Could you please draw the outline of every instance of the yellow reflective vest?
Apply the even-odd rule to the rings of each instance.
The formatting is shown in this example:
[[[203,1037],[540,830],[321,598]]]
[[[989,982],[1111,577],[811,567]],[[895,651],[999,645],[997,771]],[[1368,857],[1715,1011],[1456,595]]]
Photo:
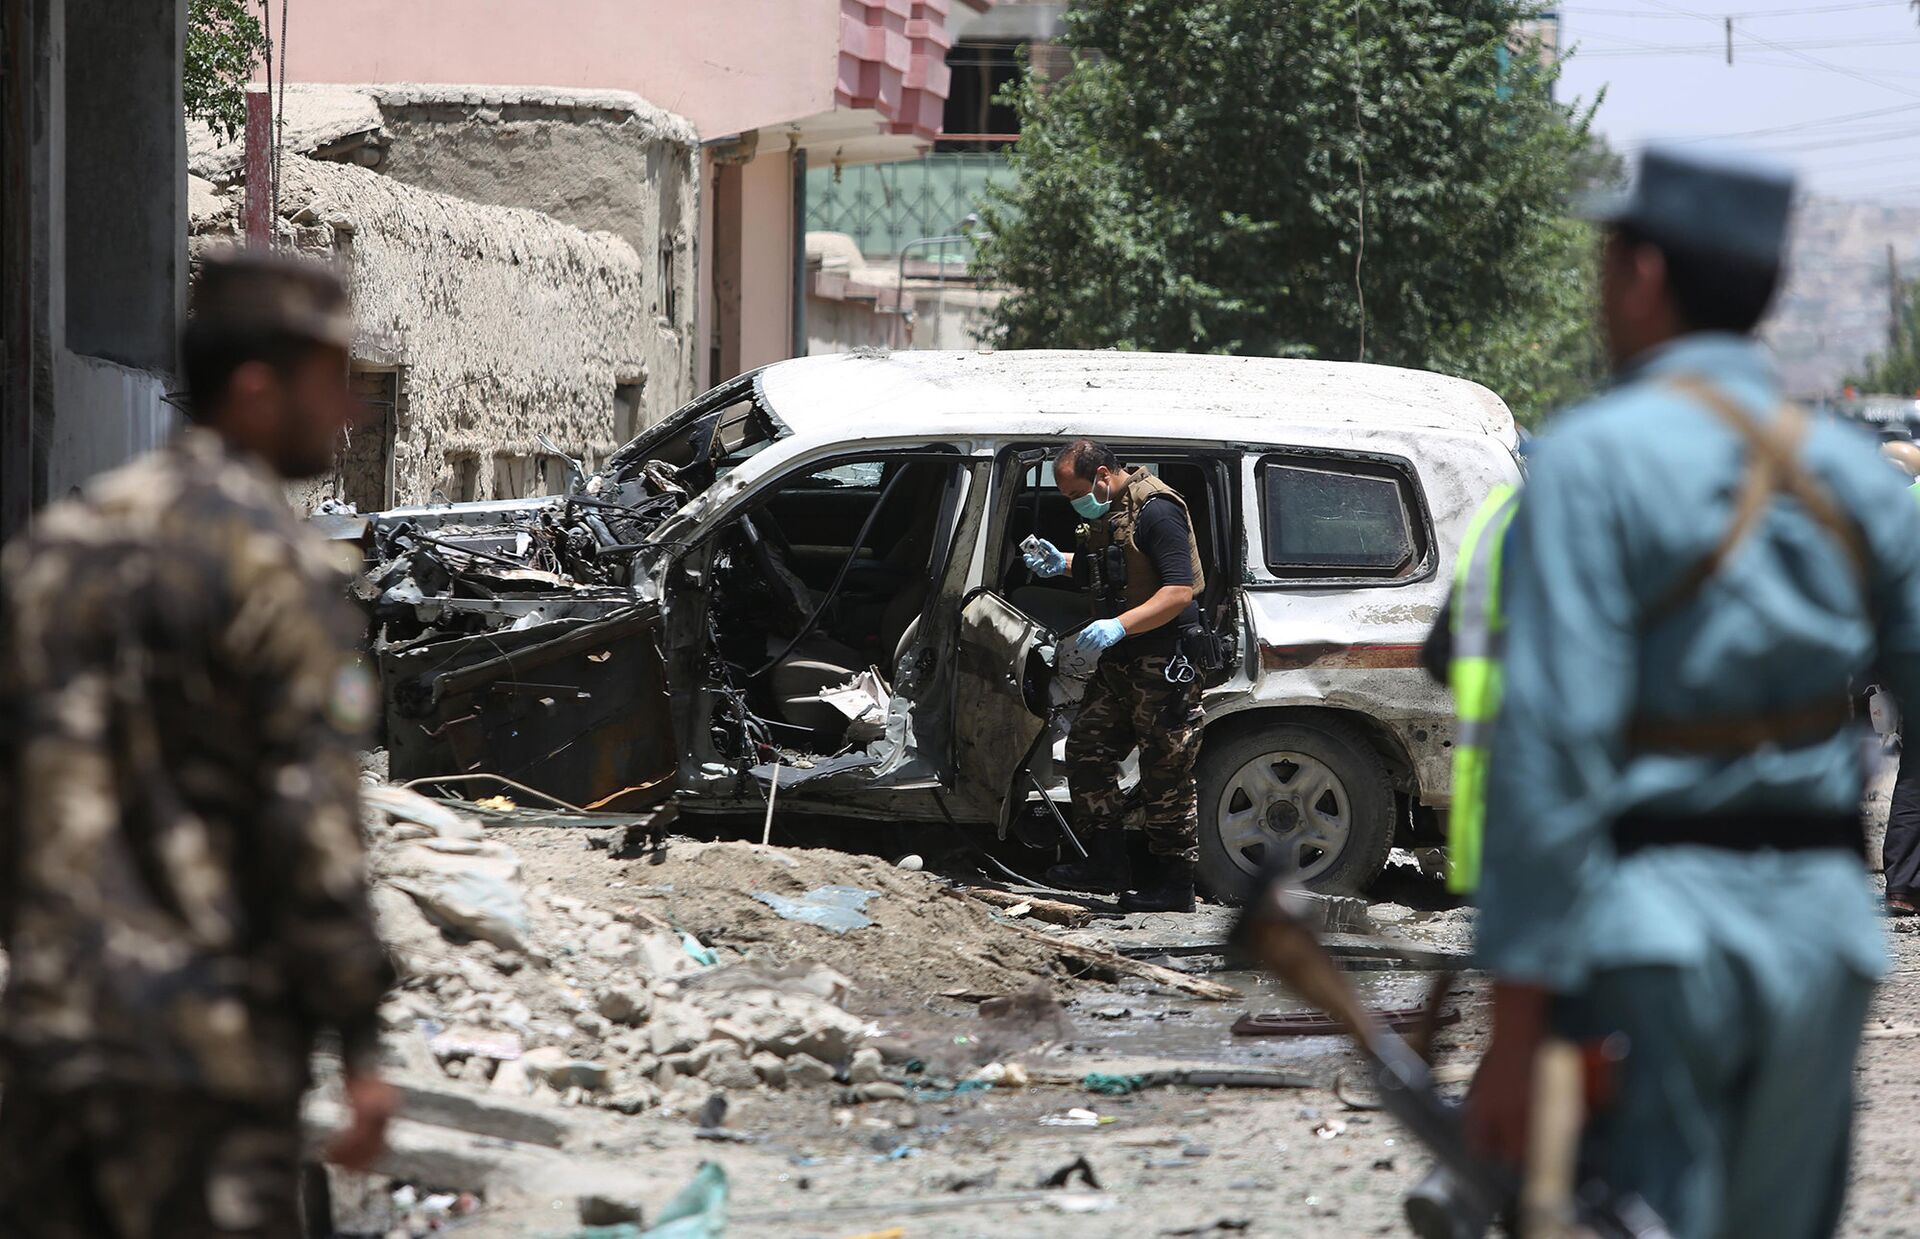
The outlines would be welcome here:
[[[1456,704],[1451,810],[1449,816],[1449,890],[1463,894],[1473,892],[1479,881],[1487,794],[1488,746],[1502,696],[1501,644],[1504,628],[1499,586],[1501,547],[1519,501],[1519,489],[1503,483],[1491,492],[1469,524],[1456,560],[1450,621],[1453,647],[1448,679]]]

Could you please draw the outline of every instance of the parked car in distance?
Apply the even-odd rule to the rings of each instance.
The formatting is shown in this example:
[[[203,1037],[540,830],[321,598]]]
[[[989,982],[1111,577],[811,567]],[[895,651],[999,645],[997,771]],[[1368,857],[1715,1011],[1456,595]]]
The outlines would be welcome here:
[[[1216,898],[1236,899],[1270,856],[1284,855],[1318,891],[1359,892],[1379,874],[1394,843],[1439,843],[1450,781],[1451,701],[1420,667],[1420,644],[1444,604],[1455,546],[1474,510],[1494,484],[1518,480],[1515,422],[1496,395],[1466,380],[1379,366],[1294,360],[1111,352],[912,352],[811,357],[775,364],[724,383],[643,434],[557,497],[398,509],[371,518],[370,570],[360,589],[374,616],[394,777],[491,771],[581,804],[620,806],[674,797],[682,814],[763,812],[775,777],[780,813],[962,825],[1049,843],[1066,790],[1056,768],[1071,705],[1053,684],[1049,653],[1058,636],[1088,620],[1088,600],[1065,581],[1032,579],[1017,548],[1032,533],[1070,547],[1079,521],[1052,485],[1051,454],[1076,436],[1105,441],[1186,497],[1207,572],[1202,608],[1232,649],[1230,669],[1206,690],[1200,781],[1201,885]]]

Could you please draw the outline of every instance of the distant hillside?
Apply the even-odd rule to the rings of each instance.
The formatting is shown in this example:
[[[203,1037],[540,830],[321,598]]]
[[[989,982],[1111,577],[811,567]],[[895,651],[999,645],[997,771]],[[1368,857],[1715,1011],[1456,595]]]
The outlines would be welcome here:
[[[1762,332],[1778,354],[1790,394],[1804,398],[1834,393],[1867,356],[1885,347],[1889,318],[1887,245],[1894,245],[1903,280],[1920,279],[1920,206],[1896,206],[1813,198],[1802,205],[1795,227],[1788,283]]]

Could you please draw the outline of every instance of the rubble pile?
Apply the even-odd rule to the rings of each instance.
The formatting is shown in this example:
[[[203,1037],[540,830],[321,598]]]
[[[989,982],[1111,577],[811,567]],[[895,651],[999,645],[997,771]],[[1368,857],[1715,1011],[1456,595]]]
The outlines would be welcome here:
[[[626,864],[591,846],[583,830],[489,831],[473,816],[402,788],[369,786],[366,805],[375,916],[404,979],[383,1012],[388,1060],[403,1071],[441,1075],[501,1097],[636,1112],[698,1113],[716,1093],[845,1085],[881,1094],[877,1051],[889,1014],[911,1008],[929,997],[1012,993],[1055,975],[1059,964],[1046,948],[995,923],[986,907],[944,894],[936,880],[873,858],[725,843],[675,842],[651,859]],[[862,994],[849,974],[873,988]]]
[[[716,951],[641,909],[620,916],[567,895],[529,889],[514,848],[484,835],[478,820],[408,791],[370,788],[367,807],[375,918],[400,967],[403,982],[383,1012],[388,1056],[398,1068],[436,1072],[499,1094],[636,1113],[660,1107],[679,1112],[697,1111],[715,1091],[829,1084],[873,1029],[844,1008],[852,983],[825,964],[762,967],[730,949]]]

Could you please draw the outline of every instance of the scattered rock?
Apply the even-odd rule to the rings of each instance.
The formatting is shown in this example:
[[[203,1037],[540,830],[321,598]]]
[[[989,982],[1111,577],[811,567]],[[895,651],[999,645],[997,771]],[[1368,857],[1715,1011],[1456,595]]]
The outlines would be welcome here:
[[[663,1093],[652,1083],[642,1080],[621,1087],[610,1095],[603,1104],[608,1109],[627,1115],[635,1115],[660,1105]]]
[[[595,1006],[600,1015],[617,1024],[637,1027],[645,1023],[652,1008],[653,998],[650,992],[638,985],[624,984],[607,987],[599,991],[595,998]]]
[[[520,1060],[529,1075],[555,1089],[563,1090],[574,1088],[596,1091],[605,1087],[608,1079],[608,1070],[604,1065],[587,1060],[575,1059],[560,1048],[548,1046],[528,1051]]]
[[[651,1052],[663,1056],[687,1051],[709,1039],[712,1033],[712,1022],[706,1012],[690,1004],[677,1002],[660,1002],[655,1007],[648,1025]]]
[[[531,1093],[534,1083],[523,1061],[519,1060],[502,1061],[495,1070],[489,1085],[490,1091],[517,1097],[525,1097]]]
[[[760,1083],[759,1072],[748,1062],[739,1044],[729,1041],[717,1041],[708,1044],[713,1048],[711,1058],[702,1074],[708,1082],[718,1088],[738,1091],[754,1088]]]
[[[785,1076],[789,1084],[799,1087],[819,1086],[834,1083],[834,1070],[824,1062],[806,1053],[798,1053],[786,1059],[784,1066]]]
[[[882,1080],[882,1057],[879,1050],[871,1047],[867,1047],[858,1050],[853,1054],[848,1075],[849,1083],[857,1087]]]
[[[853,1091],[855,1098],[862,1102],[869,1102],[890,1100],[903,1101],[907,1099],[907,1091],[903,1086],[887,1081],[876,1081],[861,1085]]]
[[[678,1076],[696,1076],[704,1074],[717,1046],[729,1046],[737,1052],[740,1048],[736,1043],[725,1041],[708,1041],[686,1051],[662,1055],[660,1060],[663,1067],[670,1069]]]
[[[749,1063],[762,1082],[769,1087],[778,1090],[784,1089],[788,1082],[788,1072],[787,1063],[778,1056],[768,1051],[762,1051],[752,1055]]]
[[[662,1099],[661,1109],[678,1114],[693,1114],[701,1110],[713,1095],[713,1086],[698,1076],[678,1077]]]
[[[640,1224],[642,1220],[642,1206],[635,1200],[601,1194],[593,1194],[578,1198],[578,1216],[581,1223],[588,1226],[611,1226],[626,1223]]]

